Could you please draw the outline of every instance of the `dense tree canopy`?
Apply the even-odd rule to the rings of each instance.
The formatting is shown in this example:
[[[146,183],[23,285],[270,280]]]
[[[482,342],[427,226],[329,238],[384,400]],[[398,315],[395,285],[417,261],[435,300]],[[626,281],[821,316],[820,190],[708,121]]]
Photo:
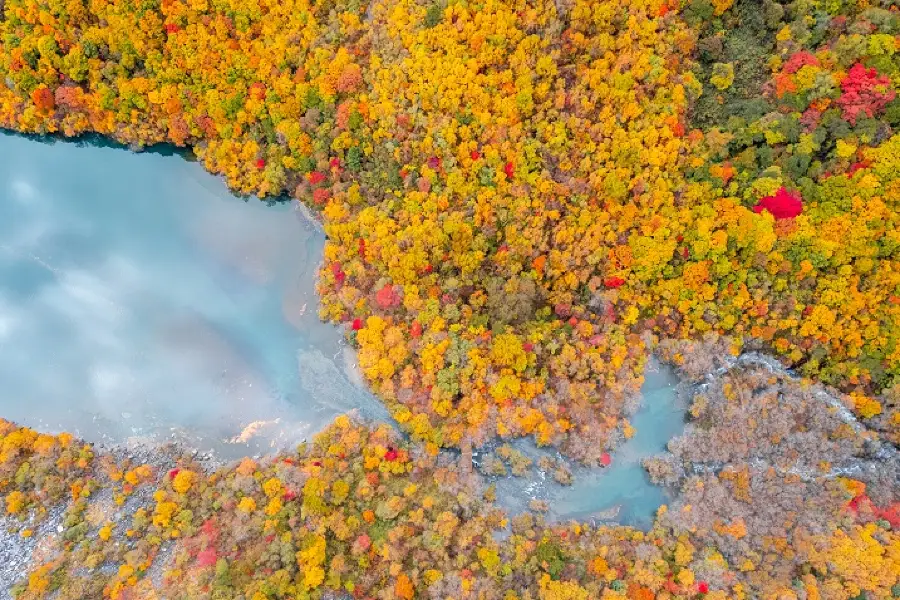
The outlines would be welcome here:
[[[714,524],[663,518],[653,531],[533,527],[527,522],[502,548],[488,533],[503,520],[474,499],[448,493],[462,476],[434,462],[439,449],[525,435],[588,464],[604,464],[626,429],[625,402],[638,391],[646,355],[662,338],[673,363],[689,364],[696,340],[713,333],[722,354],[763,347],[803,374],[848,392],[842,399],[868,428],[900,443],[900,131],[900,14],[891,0],[636,0],[626,3],[603,0],[374,0],[370,3],[296,0],[4,0],[0,20],[0,126],[27,133],[102,134],[137,148],[164,142],[186,147],[239,193],[296,198],[320,216],[328,236],[319,282],[322,317],[345,325],[367,379],[417,445],[408,449],[387,434],[341,421],[290,462],[208,476],[190,467],[161,480],[152,511],[135,516],[140,539],[155,541],[125,561],[104,593],[115,598],[140,581],[162,539],[180,539],[182,564],[199,563],[198,586],[213,597],[319,597],[325,588],[376,598],[451,597],[559,598],[709,596],[832,597],[896,594],[898,546],[891,505],[863,500],[859,482],[803,484],[829,497],[828,529],[770,534],[734,510]],[[89,453],[10,427],[2,443],[60,457],[52,477],[34,481],[14,470],[2,482],[8,513],[18,514],[65,481],[77,501],[93,481],[59,465],[87,468]],[[777,474],[738,467],[684,483],[764,504],[765,490],[795,483]],[[696,404],[696,417],[744,425],[747,414],[708,402]],[[209,501],[245,526],[221,543]],[[820,426],[836,453],[854,445],[796,406],[796,414]],[[38,598],[52,584],[51,567],[33,574],[26,593]],[[749,430],[798,444],[779,424]],[[243,559],[234,549],[248,539],[269,541]],[[697,437],[715,442],[722,434],[714,427]],[[790,559],[765,563],[772,547]]]

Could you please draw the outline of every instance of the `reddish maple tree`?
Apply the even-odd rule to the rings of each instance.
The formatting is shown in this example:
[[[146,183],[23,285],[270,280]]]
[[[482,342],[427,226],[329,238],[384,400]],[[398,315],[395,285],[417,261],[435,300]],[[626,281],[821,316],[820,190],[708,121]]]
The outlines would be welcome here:
[[[896,92],[892,89],[889,77],[878,74],[874,68],[866,68],[860,63],[856,63],[849,71],[841,83],[842,94],[837,100],[837,104],[841,107],[843,118],[854,125],[861,114],[870,118],[880,111],[896,97]]]
[[[780,219],[793,218],[801,214],[803,209],[802,197],[796,192],[790,192],[783,186],[772,196],[767,196],[761,199],[753,209],[755,213],[760,213],[764,210],[772,214],[775,219]]]

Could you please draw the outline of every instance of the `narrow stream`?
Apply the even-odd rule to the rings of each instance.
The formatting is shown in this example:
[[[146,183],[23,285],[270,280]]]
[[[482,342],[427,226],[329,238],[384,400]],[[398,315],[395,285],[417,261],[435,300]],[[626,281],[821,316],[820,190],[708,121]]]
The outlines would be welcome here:
[[[353,351],[344,345],[339,329],[318,320],[314,281],[325,238],[317,228],[287,204],[273,206],[234,197],[218,179],[180,157],[83,144],[46,142],[0,133],[0,415],[46,431],[70,431],[92,442],[121,442],[131,438],[159,440],[175,439],[226,458],[266,452],[309,438],[336,415],[356,408],[366,417],[383,421],[388,414],[357,377]],[[499,503],[516,513],[527,508],[531,499],[547,500],[551,518],[605,519],[645,525],[665,499],[663,491],[650,483],[639,461],[664,449],[666,442],[684,428],[684,409],[676,401],[674,374],[651,363],[640,408],[631,420],[637,433],[614,453],[608,469],[574,469],[575,485],[564,488],[539,473],[525,479],[505,478],[497,481]],[[515,446],[536,457],[542,453],[522,441]]]
[[[641,463],[643,459],[664,452],[668,440],[684,432],[685,424],[685,399],[677,390],[678,379],[672,370],[651,359],[647,367],[638,410],[630,420],[636,431],[632,438],[627,440],[612,453],[610,466],[603,468],[570,467],[573,478],[573,484],[565,487],[554,480],[551,473],[538,472],[535,477],[519,478],[511,475],[495,480],[498,502],[512,513],[525,511],[532,499],[547,502],[549,519],[559,521],[572,520],[602,522],[613,522],[644,527],[651,525],[658,508],[668,500],[665,490],[652,484]],[[536,463],[542,455],[562,461],[562,456],[535,447],[533,443],[522,440],[512,445]]]

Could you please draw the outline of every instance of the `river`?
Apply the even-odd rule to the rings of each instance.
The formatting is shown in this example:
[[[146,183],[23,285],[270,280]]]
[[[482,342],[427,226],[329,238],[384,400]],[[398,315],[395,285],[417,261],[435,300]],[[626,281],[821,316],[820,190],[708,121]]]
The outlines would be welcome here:
[[[121,442],[129,439],[174,440],[229,458],[287,447],[312,435],[337,414],[355,409],[369,419],[387,419],[385,409],[363,386],[355,370],[355,357],[337,329],[318,320],[314,283],[324,241],[321,231],[287,203],[271,206],[234,197],[217,178],[180,156],[149,152],[137,154],[99,144],[44,141],[0,133],[0,347],[0,416],[47,431],[70,431],[93,442]],[[650,484],[639,460],[664,450],[665,442],[684,428],[684,410],[676,400],[673,374],[654,365],[649,369],[640,408],[631,420],[637,434],[614,453],[607,469],[574,469],[575,485],[562,488],[539,473],[527,479],[506,478],[496,481],[501,504],[517,513],[533,498],[548,500],[551,518],[608,518],[645,525],[665,499],[662,490]]]
[[[641,462],[645,458],[665,452],[667,441],[683,432],[685,427],[685,397],[678,388],[678,380],[672,369],[651,359],[646,370],[638,409],[630,420],[635,429],[634,435],[611,453],[611,464],[604,468],[587,468],[568,464],[573,477],[572,485],[561,485],[554,480],[552,474],[536,469],[536,475],[523,479],[511,475],[493,480],[497,488],[498,503],[512,513],[524,511],[532,499],[544,501],[548,507],[547,518],[558,522],[573,519],[582,521],[613,522],[642,527],[650,526],[659,507],[668,502],[667,492],[662,488],[652,484]],[[533,460],[536,466],[541,455],[565,462],[559,454],[536,448],[533,443],[523,440],[514,444],[515,448]]]

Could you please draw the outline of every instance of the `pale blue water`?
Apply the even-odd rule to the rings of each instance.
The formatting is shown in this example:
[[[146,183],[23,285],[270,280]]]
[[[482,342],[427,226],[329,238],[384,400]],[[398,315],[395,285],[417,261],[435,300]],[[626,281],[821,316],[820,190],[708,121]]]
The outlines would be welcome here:
[[[641,463],[643,459],[663,452],[669,439],[681,434],[685,426],[685,411],[684,398],[676,394],[677,378],[671,369],[659,366],[652,360],[645,374],[640,408],[630,421],[636,430],[634,436],[621,445],[612,455],[612,464],[606,469],[576,470],[574,484],[570,487],[556,492],[551,503],[551,515],[558,519],[613,520],[634,525],[649,526],[659,506],[667,502],[667,497],[663,489],[652,484]]]
[[[646,370],[639,408],[630,420],[636,431],[633,437],[622,444],[612,454],[610,467],[590,469],[576,466],[571,469],[574,479],[572,486],[562,486],[555,482],[550,473],[538,473],[537,477],[526,479],[509,476],[496,481],[498,501],[512,512],[524,511],[531,499],[545,500],[549,506],[548,517],[552,520],[571,520],[606,522],[615,522],[644,527],[651,525],[658,507],[667,502],[667,495],[663,489],[652,484],[640,462],[645,458],[662,453],[669,439],[682,433],[685,426],[685,408],[683,396],[676,393],[677,378],[671,369],[651,360]],[[519,442],[513,445],[536,462],[543,452],[527,442]],[[557,454],[551,454],[555,458],[562,458]]]
[[[2,134],[0,145],[0,416],[49,430],[73,430],[91,440],[120,439],[131,436],[181,437],[201,448],[236,454],[294,442],[313,433],[337,414],[358,407],[369,417],[382,418],[387,414],[353,374],[351,357],[338,329],[319,321],[313,281],[325,237],[288,205],[269,207],[255,199],[249,202],[232,196],[220,181],[180,157],[66,143],[48,143]],[[275,421],[248,444],[226,444],[253,421]]]
[[[45,143],[0,132],[0,416],[47,431],[69,430],[91,441],[120,441],[133,436],[164,440],[174,437],[202,449],[233,457],[287,446],[310,436],[338,414],[357,408],[366,418],[387,419],[386,411],[363,386],[355,369],[355,358],[336,327],[319,322],[313,281],[324,243],[323,234],[289,205],[271,206],[234,197],[218,179],[180,157],[69,143]],[[551,518],[597,518],[604,511],[617,510],[617,520],[645,525],[665,498],[662,490],[650,484],[639,460],[664,450],[665,442],[684,428],[684,410],[675,400],[673,374],[650,366],[641,407],[632,420],[638,433],[615,452],[609,469],[575,469],[575,486],[565,488],[543,478],[497,480],[500,504],[517,513],[534,497],[549,500]],[[266,421],[248,441],[229,443],[254,421]],[[522,441],[517,446],[536,456],[538,452]]]

